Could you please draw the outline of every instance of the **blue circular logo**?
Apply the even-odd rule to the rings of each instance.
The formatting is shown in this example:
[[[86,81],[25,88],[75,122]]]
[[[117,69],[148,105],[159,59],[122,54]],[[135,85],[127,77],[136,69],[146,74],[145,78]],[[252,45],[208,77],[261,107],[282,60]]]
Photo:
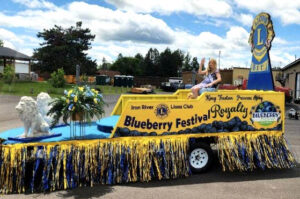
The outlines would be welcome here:
[[[155,111],[155,115],[160,118],[163,119],[167,117],[170,111],[168,106],[165,104],[160,104],[156,107]]]

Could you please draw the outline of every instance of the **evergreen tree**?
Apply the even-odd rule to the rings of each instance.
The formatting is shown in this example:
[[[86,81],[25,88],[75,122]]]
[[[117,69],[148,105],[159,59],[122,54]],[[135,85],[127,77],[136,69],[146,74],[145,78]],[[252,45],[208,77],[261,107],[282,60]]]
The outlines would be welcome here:
[[[188,52],[184,58],[184,61],[182,69],[184,71],[191,71],[192,69],[191,62],[190,64],[191,60],[191,57],[189,53]]]
[[[103,57],[102,62],[101,70],[102,69],[103,70],[107,70],[108,68],[108,64],[105,58],[106,57]]]
[[[144,60],[145,74],[147,76],[154,76],[158,75],[159,71],[159,63],[160,55],[158,50],[150,48],[146,55]]]
[[[160,55],[160,62],[159,66],[160,69],[158,75],[161,76],[166,77],[177,76],[181,75],[184,57],[184,55],[181,50],[177,50],[173,52],[168,48],[166,48]]]
[[[63,68],[66,74],[75,74],[76,70],[76,65],[79,64],[81,68],[80,69],[81,74],[94,74],[97,66],[96,61],[87,56],[86,51],[91,48],[91,41],[93,41],[95,37],[88,28],[82,29],[82,22],[77,22],[75,27],[71,26],[70,28],[65,29],[60,26],[55,25],[54,28],[37,33],[37,37],[46,40],[41,45],[41,47],[34,50],[34,54],[33,56],[38,62],[32,65],[34,70],[38,70],[51,72],[55,71],[59,68]]]
[[[195,57],[192,59],[191,66],[192,70],[195,69],[193,70],[198,71],[199,67],[199,63],[197,59],[197,57]],[[203,67],[203,71],[205,68],[206,67]]]

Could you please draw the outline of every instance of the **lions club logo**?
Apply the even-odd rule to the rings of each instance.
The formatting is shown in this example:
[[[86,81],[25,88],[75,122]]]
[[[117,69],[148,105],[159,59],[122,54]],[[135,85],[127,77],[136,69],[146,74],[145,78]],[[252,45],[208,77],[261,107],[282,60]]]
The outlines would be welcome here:
[[[169,114],[170,111],[168,106],[165,104],[159,104],[155,109],[155,114],[158,118],[162,119],[166,118]]]

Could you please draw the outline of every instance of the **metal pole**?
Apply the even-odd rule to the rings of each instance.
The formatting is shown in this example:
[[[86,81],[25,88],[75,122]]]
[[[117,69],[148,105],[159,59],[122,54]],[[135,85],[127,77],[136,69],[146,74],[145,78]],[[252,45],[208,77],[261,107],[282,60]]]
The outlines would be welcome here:
[[[80,66],[78,63],[76,66],[76,84],[79,85],[80,83]]]
[[[219,71],[220,69],[220,64],[221,66],[220,61],[221,50],[219,50]]]

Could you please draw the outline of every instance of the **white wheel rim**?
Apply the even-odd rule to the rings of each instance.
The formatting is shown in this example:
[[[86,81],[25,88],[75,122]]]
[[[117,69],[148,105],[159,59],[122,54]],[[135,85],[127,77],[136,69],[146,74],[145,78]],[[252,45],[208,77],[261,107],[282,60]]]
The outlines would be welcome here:
[[[190,164],[193,168],[200,169],[204,167],[205,167],[208,162],[208,155],[207,151],[201,148],[197,148],[193,150],[190,155],[189,160]]]

